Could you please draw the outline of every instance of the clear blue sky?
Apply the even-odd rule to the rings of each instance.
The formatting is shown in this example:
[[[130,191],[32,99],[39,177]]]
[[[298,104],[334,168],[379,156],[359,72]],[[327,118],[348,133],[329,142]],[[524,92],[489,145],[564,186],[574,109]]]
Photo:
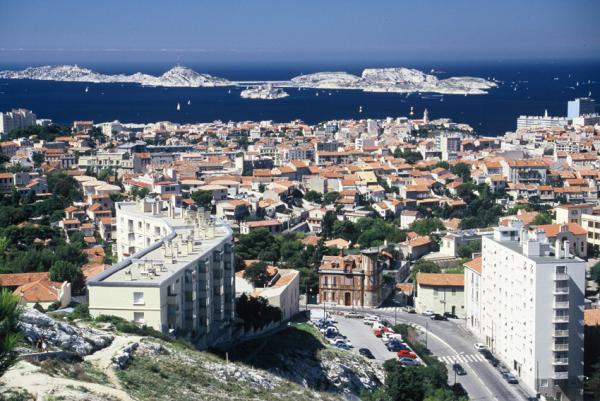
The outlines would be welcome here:
[[[125,50],[130,59],[143,58],[145,52],[192,54],[204,60],[242,61],[257,58],[276,61],[339,59],[361,62],[370,59],[382,60],[399,58],[444,60],[549,58],[553,59],[600,57],[600,0],[361,0],[262,0],[244,1],[222,0],[203,1],[111,0],[0,0],[0,63],[34,60],[45,57],[55,58],[79,56],[108,61],[122,58]]]

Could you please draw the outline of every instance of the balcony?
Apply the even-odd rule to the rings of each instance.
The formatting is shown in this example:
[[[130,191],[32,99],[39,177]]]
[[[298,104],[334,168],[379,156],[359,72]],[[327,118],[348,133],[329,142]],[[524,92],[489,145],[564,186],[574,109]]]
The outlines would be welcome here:
[[[562,273],[554,273],[553,277],[554,281],[560,281],[569,280],[570,278],[568,274]]]
[[[569,287],[555,287],[554,291],[554,295],[569,294]]]
[[[556,343],[552,345],[552,350],[555,351],[568,351],[569,349],[569,344],[556,344]]]
[[[568,337],[569,335],[569,331],[567,330],[555,330],[553,334],[553,337]]]
[[[556,380],[564,380],[568,379],[568,372],[554,372],[552,376],[553,379]]]
[[[555,323],[568,323],[569,321],[569,316],[567,315],[554,315],[552,319],[552,322]]]
[[[553,309],[568,309],[569,307],[569,301],[563,301],[557,302],[556,300],[553,304]]]
[[[555,358],[553,362],[553,365],[568,365],[568,358]]]

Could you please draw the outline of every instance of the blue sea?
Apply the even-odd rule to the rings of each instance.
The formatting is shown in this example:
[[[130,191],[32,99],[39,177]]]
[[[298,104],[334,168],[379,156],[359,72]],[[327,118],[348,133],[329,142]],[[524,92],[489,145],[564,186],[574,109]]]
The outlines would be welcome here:
[[[427,108],[431,118],[450,118],[457,122],[470,124],[478,134],[495,136],[514,129],[518,115],[542,115],[547,108],[550,115],[566,116],[567,101],[579,97],[600,94],[600,62],[489,62],[485,64],[451,64],[403,65],[428,72],[434,68],[439,79],[454,76],[474,76],[499,80],[499,87],[491,90],[489,94],[474,96],[448,95],[442,97],[410,95],[334,90],[302,90],[288,89],[289,97],[277,100],[255,100],[239,98],[240,88],[155,88],[129,84],[95,84],[16,80],[0,80],[0,111],[21,107],[31,109],[41,118],[49,118],[58,123],[70,123],[75,120],[93,120],[97,122],[117,120],[130,123],[152,122],[165,120],[182,123],[215,121],[270,120],[283,122],[299,119],[312,124],[332,119],[365,118],[378,118],[408,116],[412,106],[417,118]],[[358,74],[366,67],[389,67],[401,65],[373,65],[366,63],[362,65],[203,65],[186,64],[194,70],[233,80],[285,80],[301,74],[323,71],[340,70]],[[139,71],[159,75],[173,65],[154,65],[149,66],[121,65],[112,66],[87,64],[83,66],[105,73],[129,73]],[[23,69],[24,65],[13,65],[2,63],[0,69]],[[175,110],[179,101],[182,110]],[[519,82],[515,91],[513,82]]]

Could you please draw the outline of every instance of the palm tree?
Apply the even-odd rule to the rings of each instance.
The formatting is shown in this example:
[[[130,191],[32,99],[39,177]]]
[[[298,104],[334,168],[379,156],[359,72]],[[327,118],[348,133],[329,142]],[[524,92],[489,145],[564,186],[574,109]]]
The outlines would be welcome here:
[[[0,375],[1,377],[16,360],[17,354],[14,350],[21,337],[21,333],[18,327],[18,322],[21,311],[18,297],[3,289],[0,293]]]

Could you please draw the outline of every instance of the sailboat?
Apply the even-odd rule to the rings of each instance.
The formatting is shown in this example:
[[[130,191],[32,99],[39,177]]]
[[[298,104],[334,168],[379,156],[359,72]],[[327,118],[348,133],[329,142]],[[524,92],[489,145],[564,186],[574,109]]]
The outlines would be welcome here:
[[[86,86],[85,91],[87,94],[89,90],[89,87]]]
[[[359,108],[358,112],[361,113],[363,112],[363,110],[362,106],[359,106]]]
[[[411,106],[409,115],[412,116],[414,115],[414,111],[413,108],[414,110],[413,106]]]
[[[315,96],[319,96],[319,93],[317,92],[316,91]]]
[[[229,89],[228,92],[228,94],[231,94],[231,89]]]
[[[178,102],[176,107],[177,111],[180,111],[180,103]]]
[[[191,105],[191,100],[188,100],[187,103],[188,106]]]

